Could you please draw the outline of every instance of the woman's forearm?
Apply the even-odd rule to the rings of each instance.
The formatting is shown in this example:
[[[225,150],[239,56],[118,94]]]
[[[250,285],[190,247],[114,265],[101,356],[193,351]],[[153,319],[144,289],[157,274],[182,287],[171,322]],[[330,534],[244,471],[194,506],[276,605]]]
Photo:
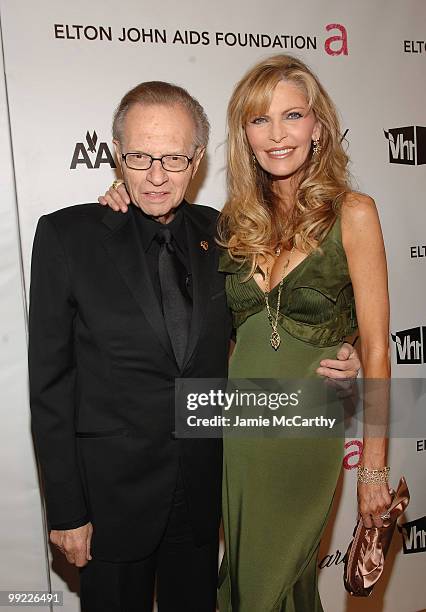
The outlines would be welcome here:
[[[386,465],[387,447],[388,437],[387,437],[389,414],[390,376],[390,367],[389,356],[387,346],[382,349],[370,350],[364,345],[363,350],[363,363],[364,381],[363,400],[364,422],[364,443],[361,464],[366,467],[373,469],[379,469]]]

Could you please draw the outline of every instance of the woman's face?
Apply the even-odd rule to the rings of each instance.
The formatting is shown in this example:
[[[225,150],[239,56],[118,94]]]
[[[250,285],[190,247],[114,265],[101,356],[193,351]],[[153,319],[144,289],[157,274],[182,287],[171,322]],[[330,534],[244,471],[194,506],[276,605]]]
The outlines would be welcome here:
[[[301,167],[310,153],[312,141],[320,137],[320,126],[313,113],[309,108],[305,97],[299,88],[289,82],[279,81],[274,91],[270,106],[266,114],[252,117],[245,126],[248,141],[258,162],[263,169],[277,179],[285,179],[294,175]]]

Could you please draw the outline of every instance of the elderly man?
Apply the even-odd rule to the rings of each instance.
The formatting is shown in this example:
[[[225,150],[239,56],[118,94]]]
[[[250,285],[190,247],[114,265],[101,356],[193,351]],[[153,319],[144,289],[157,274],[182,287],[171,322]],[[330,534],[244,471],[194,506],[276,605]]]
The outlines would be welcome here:
[[[113,130],[116,153],[132,204],[125,215],[90,204],[70,207],[40,218],[33,248],[30,318],[30,371],[32,424],[42,470],[52,542],[62,550],[69,562],[81,568],[81,602],[83,612],[149,612],[152,608],[155,578],[160,612],[211,612],[215,611],[221,474],[221,446],[218,440],[176,439],[174,432],[174,384],[177,377],[225,378],[231,323],[225,296],[223,275],[218,272],[218,254],[214,241],[217,210],[187,204],[184,195],[201,162],[207,142],[209,125],[202,107],[182,88],[161,82],[142,83],[125,95],[115,113]],[[358,368],[355,357],[343,369]],[[350,352],[347,348],[339,357],[346,360]]]

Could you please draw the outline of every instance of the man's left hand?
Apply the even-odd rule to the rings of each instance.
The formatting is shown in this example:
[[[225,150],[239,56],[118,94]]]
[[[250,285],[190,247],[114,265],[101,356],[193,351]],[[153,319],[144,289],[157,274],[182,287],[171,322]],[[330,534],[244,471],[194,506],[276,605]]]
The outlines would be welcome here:
[[[339,380],[352,379],[356,378],[359,372],[361,365],[356,349],[350,344],[345,342],[338,351],[337,355],[337,359],[325,359],[320,362],[320,366],[316,371],[319,375],[333,379]]]

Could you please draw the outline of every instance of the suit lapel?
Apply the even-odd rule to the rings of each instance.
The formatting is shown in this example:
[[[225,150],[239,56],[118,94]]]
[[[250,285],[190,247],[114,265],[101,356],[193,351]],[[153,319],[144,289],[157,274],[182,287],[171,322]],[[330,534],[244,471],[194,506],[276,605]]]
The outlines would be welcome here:
[[[205,312],[210,290],[209,290],[211,278],[217,264],[215,254],[215,235],[211,228],[205,226],[197,217],[191,207],[191,205],[187,205],[184,210],[185,227],[187,235],[187,242],[191,268],[193,287],[193,310],[187,349],[182,369],[184,369],[191,357],[196,347],[200,337],[203,324],[206,318]]]
[[[159,304],[153,288],[144,252],[141,243],[132,206],[130,206],[127,214],[118,213],[109,209],[101,221],[111,230],[103,241],[107,251],[124,280],[131,293],[143,312],[146,319],[158,337],[163,347],[175,363],[173,351]]]

